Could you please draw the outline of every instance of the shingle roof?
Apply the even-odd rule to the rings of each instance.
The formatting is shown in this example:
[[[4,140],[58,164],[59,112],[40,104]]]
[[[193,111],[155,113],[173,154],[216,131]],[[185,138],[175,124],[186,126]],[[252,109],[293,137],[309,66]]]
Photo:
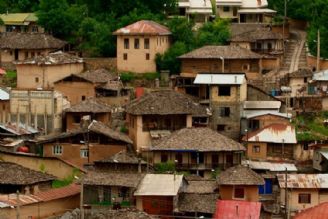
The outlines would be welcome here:
[[[206,115],[206,108],[195,102],[193,98],[187,95],[171,90],[159,90],[161,91],[156,91],[148,93],[144,95],[140,98],[132,101],[126,106],[127,113],[135,115],[162,115],[183,114]]]
[[[61,51],[57,51],[59,52],[50,53],[47,55],[42,55],[38,56],[28,59],[21,61],[15,61],[15,64],[34,65],[59,65],[66,64],[83,63],[83,59],[76,56],[65,53]]]
[[[260,23],[259,23],[231,23],[230,27],[231,31],[232,38],[234,36],[248,32],[254,31],[258,29],[264,28],[268,25]]]
[[[188,194],[184,193],[179,195],[178,204],[178,212],[192,212],[205,213],[214,214],[215,212],[216,206],[216,202],[218,199],[219,194]]]
[[[207,151],[243,151],[245,150],[244,146],[237,142],[209,128],[185,128],[180,130],[176,131],[170,135],[167,139],[165,138],[156,145],[151,148],[151,150],[184,150]]]
[[[60,49],[64,47],[66,43],[66,42],[56,38],[51,35],[43,33],[25,33],[9,32],[5,32],[7,33],[2,33],[0,36],[0,48],[3,49]]]
[[[146,164],[147,163],[143,160],[137,157],[135,153],[125,151],[121,151],[108,158],[101,160],[95,162],[100,163],[118,163],[133,164],[137,164],[139,163],[139,159],[142,164]]]
[[[288,76],[290,78],[308,77],[312,77],[313,75],[313,73],[311,69],[307,68],[301,68],[297,70],[297,71],[289,73]]]
[[[239,201],[233,200],[218,200],[215,214],[213,218],[216,219],[237,219],[235,218],[244,219],[260,219],[261,206],[260,202]]]
[[[328,202],[324,202],[320,204],[310,208],[308,208],[295,215],[293,218],[296,219],[319,219],[328,218]]]
[[[84,185],[94,185],[115,186],[121,186],[126,187],[137,188],[137,187],[144,176],[144,174],[136,173],[122,173],[114,172],[116,173],[111,172],[99,171],[89,171],[83,180]]]
[[[264,179],[259,175],[248,167],[247,167],[239,165],[230,168],[221,173],[220,174],[218,178],[218,183],[221,185],[264,185]]]
[[[100,214],[96,214],[89,216],[91,217],[88,216],[89,219],[99,219],[99,217],[97,216],[101,215],[105,217],[103,218],[110,219],[154,219],[156,218],[152,216],[147,214],[146,212],[140,211],[136,209],[132,208],[122,208],[124,209],[115,210],[107,209],[103,211],[101,210],[97,210],[101,213]]]
[[[153,21],[147,20],[141,20],[139,21],[119,29],[114,32],[114,35],[170,35],[171,33],[168,28]]]
[[[282,34],[274,32],[268,28],[261,28],[248,32],[233,36],[230,41],[233,42],[255,42],[259,40],[278,40],[283,38]]]
[[[21,185],[30,185],[43,182],[48,182],[56,179],[56,177],[49,174],[36,171],[29,169],[14,163],[6,162],[0,162],[0,184]]]
[[[118,76],[113,73],[114,72],[109,72],[108,70],[101,68],[102,69],[90,70],[76,75],[83,78],[91,82],[96,83],[105,83],[118,77]]]
[[[215,192],[215,191],[218,187],[217,182],[214,180],[188,180],[187,179],[188,183],[186,190],[185,189],[184,193],[210,194]]]
[[[192,51],[181,56],[178,57],[181,59],[220,59],[221,56],[225,59],[260,59],[261,57],[262,56],[250,50],[237,46],[230,45],[228,46],[205,46],[198,49]]]
[[[102,113],[112,112],[112,107],[99,100],[98,100],[95,98],[87,98],[87,99],[74,105],[69,108],[66,109],[65,112],[70,112],[75,113],[83,112]]]

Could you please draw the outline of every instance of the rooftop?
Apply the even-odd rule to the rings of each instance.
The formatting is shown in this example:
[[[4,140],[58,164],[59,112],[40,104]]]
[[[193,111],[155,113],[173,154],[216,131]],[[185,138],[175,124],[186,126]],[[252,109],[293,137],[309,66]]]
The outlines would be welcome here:
[[[260,23],[231,23],[230,27],[231,29],[231,33],[232,37],[245,33],[250,33],[248,32],[256,31],[258,29],[266,28],[267,26],[267,25]]]
[[[205,84],[224,85],[240,85],[246,82],[246,79],[245,74],[223,74],[219,73],[221,74],[197,74],[197,75],[194,81],[194,84]]]
[[[31,22],[36,22],[38,19],[35,14],[36,13],[4,13],[6,14],[1,14],[0,17],[6,26],[7,25],[28,25],[30,21]]]
[[[215,193],[218,187],[217,182],[214,180],[206,180],[200,179],[202,180],[188,180],[187,179],[188,183],[186,190],[185,189],[184,193],[205,194],[210,194]]]
[[[134,194],[136,196],[176,196],[180,190],[183,184],[183,175],[163,174],[146,174]]]
[[[212,5],[210,0],[188,0],[187,2],[183,2],[179,1],[179,7],[184,7],[188,8],[187,11],[187,13],[191,13],[206,14],[211,14],[213,13],[212,9]]]
[[[281,101],[244,101],[243,106],[244,109],[280,109],[281,105]]]
[[[66,43],[66,42],[56,38],[51,35],[44,33],[25,33],[9,32],[5,32],[7,33],[2,33],[0,36],[0,48],[3,49],[35,49],[33,50],[40,49],[60,49],[64,47]]]
[[[179,195],[178,204],[178,212],[192,212],[205,213],[214,214],[216,209],[216,203],[219,197],[218,193],[206,194],[192,194],[184,193]]]
[[[6,90],[2,89],[0,89],[0,100],[9,100],[10,97],[8,92]]]
[[[59,52],[50,53],[47,55],[43,55],[37,56],[33,58],[28,59],[21,61],[16,61],[15,64],[21,65],[19,64],[30,65],[54,65],[71,64],[78,63],[83,64],[83,59],[76,56],[65,53],[61,51],[57,51]]]
[[[328,174],[287,174],[287,188],[305,188],[309,189],[310,188],[323,188],[327,189],[328,187]],[[277,174],[277,176],[280,188],[285,188],[285,181],[286,177],[285,174]]]
[[[170,30],[166,27],[153,21],[147,20],[141,20],[134,23],[119,29],[114,32],[114,35],[169,35],[171,34]]]
[[[216,5],[219,6],[241,6],[242,4],[242,0],[216,0]]]
[[[268,5],[268,4],[267,0],[259,0],[261,1],[255,0],[243,0],[242,3],[242,8],[260,8],[267,7]]]
[[[312,80],[313,79],[315,81],[328,81],[328,70],[324,70],[319,72],[313,74]]]
[[[295,164],[291,163],[284,163],[278,162],[280,163],[261,161],[256,161],[246,160],[241,162],[246,165],[248,165],[251,169],[260,170],[267,170],[273,172],[282,172],[288,170],[286,171],[293,172],[297,172],[297,168]]]
[[[222,59],[220,58],[229,59],[261,59],[262,56],[256,53],[255,53],[248,49],[242,48],[243,47],[228,45],[230,46],[204,46],[198,49],[197,49],[178,57],[181,59]]]
[[[231,167],[219,174],[218,180],[218,184],[221,185],[264,185],[264,179],[259,175],[248,167],[239,165],[237,166]]]
[[[243,112],[243,117],[247,119],[254,119],[258,117],[269,115],[273,116],[280,117],[288,119],[291,118],[292,114],[283,113],[277,112],[275,112],[271,110],[263,110],[252,112],[254,111],[247,110]]]
[[[302,69],[298,69],[297,71],[289,73],[288,76],[290,78],[296,78],[311,77],[313,76],[313,73],[311,69],[307,68],[300,68]]]
[[[112,107],[101,101],[95,98],[87,98],[87,99],[74,105],[69,108],[65,109],[65,112],[74,113],[88,112],[97,113],[108,113],[112,111]]]
[[[52,181],[56,179],[56,177],[49,174],[29,169],[14,163],[0,161],[0,184],[5,185],[3,184],[10,185],[32,185],[38,183],[47,182]]]
[[[310,208],[308,208],[295,215],[293,218],[296,219],[320,219],[327,218],[328,216],[328,202],[324,202],[322,203]]]
[[[135,115],[165,115],[180,114],[207,115],[206,108],[197,103],[193,98],[187,95],[171,90],[158,90],[145,94],[141,97],[130,102],[126,107],[127,113]]]
[[[282,40],[283,36],[279,33],[274,32],[268,28],[261,28],[248,32],[242,33],[238,35],[234,35],[231,39],[230,41],[233,42],[255,42],[259,40]]]
[[[19,136],[24,135],[37,134],[39,131],[36,129],[30,126],[24,125],[26,124],[19,123],[17,128],[17,123],[7,123],[5,124],[0,124],[0,128],[6,132],[10,133],[10,134]],[[1,130],[0,131],[0,133],[2,133]]]
[[[161,141],[156,145],[151,148],[151,150],[177,150],[204,151],[202,152],[209,151],[243,151],[245,150],[244,146],[237,142],[209,128],[183,128],[185,129],[178,130],[174,132],[169,136]]]
[[[232,200],[218,200],[215,214],[213,218],[216,219],[234,219],[238,218],[243,219],[259,219],[260,217],[261,207],[261,203],[259,202],[240,201]]]

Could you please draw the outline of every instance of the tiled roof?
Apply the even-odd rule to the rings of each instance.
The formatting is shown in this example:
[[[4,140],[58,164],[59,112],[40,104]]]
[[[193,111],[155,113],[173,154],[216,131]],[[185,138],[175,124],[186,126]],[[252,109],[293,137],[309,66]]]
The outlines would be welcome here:
[[[237,35],[233,36],[230,41],[233,42],[255,42],[261,40],[282,40],[283,37],[282,34],[274,32],[268,28],[260,28],[253,31],[247,32]]]
[[[114,35],[170,35],[171,33],[168,28],[153,21],[147,20],[141,20],[137,22],[136,22],[125,27],[119,29],[114,32]]]
[[[28,59],[21,61],[15,61],[15,64],[34,65],[59,65],[66,64],[83,63],[83,59],[73,55],[59,51],[57,52],[51,53],[47,55],[43,55],[37,56],[33,58]]]
[[[233,45],[228,45],[230,46],[204,46],[198,49],[197,49],[178,57],[181,59],[219,59],[222,57],[225,59],[261,59],[262,56],[248,49]]]
[[[239,165],[230,168],[219,174],[218,181],[219,185],[264,185],[264,179],[259,175],[248,167]]]
[[[232,37],[248,32],[255,31],[258,29],[261,29],[266,27],[267,26],[266,24],[258,23],[231,23],[230,28]]]
[[[215,212],[216,207],[216,203],[218,199],[218,193],[206,194],[192,194],[184,193],[179,195],[178,204],[178,212],[193,212],[214,214]]]
[[[64,111],[67,112],[76,113],[83,112],[102,113],[112,112],[112,107],[101,101],[95,98],[87,98],[87,99],[74,105]]]
[[[259,202],[238,201],[232,200],[218,200],[215,214],[213,218],[216,219],[237,219],[235,218],[242,219],[259,219],[260,217],[261,207],[261,203]]]
[[[185,189],[184,193],[205,194],[209,194],[213,193],[217,190],[218,186],[216,181],[214,180],[206,180],[202,179],[204,180],[187,180],[188,184],[186,190]]]
[[[290,78],[308,77],[312,77],[313,73],[311,69],[307,68],[301,68],[297,70],[297,71],[289,73],[288,76]]]
[[[158,91],[151,92],[144,95],[140,98],[132,101],[126,106],[127,113],[135,115],[163,115],[182,114],[207,115],[206,108],[197,103],[193,98],[187,95],[171,90],[160,90]]]
[[[186,128],[176,131],[166,138],[165,138],[157,144],[152,147],[151,150],[181,150],[208,151],[243,151],[245,150],[244,146],[237,142],[209,128],[199,127],[201,128]]]
[[[108,70],[101,68],[102,69],[90,70],[89,70],[85,72],[78,74],[77,76],[81,77],[85,79],[94,83],[105,83],[109,81],[117,78],[118,77],[115,73],[111,72],[108,71]]]
[[[0,129],[2,129],[11,134],[20,136],[21,135],[26,135],[35,134],[39,132],[38,130],[30,126],[26,126],[25,124],[19,123],[17,128],[17,124],[15,123],[8,123],[4,124],[0,124]]]
[[[328,218],[328,202],[323,202],[325,203],[322,203],[313,207],[309,208],[306,209],[297,214],[292,218],[297,219],[321,219]]]
[[[66,42],[56,38],[51,35],[43,33],[23,33],[9,32],[5,32],[7,33],[2,33],[0,36],[0,48],[5,49],[60,49],[64,47],[66,43]]]

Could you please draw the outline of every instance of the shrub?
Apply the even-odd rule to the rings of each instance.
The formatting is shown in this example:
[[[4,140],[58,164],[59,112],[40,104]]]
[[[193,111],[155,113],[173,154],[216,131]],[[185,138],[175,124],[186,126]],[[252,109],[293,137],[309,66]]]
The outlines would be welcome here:
[[[125,72],[120,74],[120,78],[122,82],[129,82],[135,79],[135,75],[133,73],[129,72]]]
[[[174,162],[170,161],[167,161],[169,162],[155,164],[154,168],[156,173],[163,173],[174,172],[175,170],[175,166]]]

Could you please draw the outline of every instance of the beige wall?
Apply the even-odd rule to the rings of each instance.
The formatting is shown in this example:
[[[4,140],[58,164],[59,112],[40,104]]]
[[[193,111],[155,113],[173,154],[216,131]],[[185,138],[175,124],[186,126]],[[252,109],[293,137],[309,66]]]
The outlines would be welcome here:
[[[230,45],[237,46],[248,49],[249,49],[250,51],[251,47],[250,43],[246,42],[231,42]]]
[[[248,142],[247,145],[247,156],[249,159],[262,160],[266,160],[267,156],[267,144],[265,143],[260,143],[262,142],[256,143],[252,142]],[[255,145],[258,146],[260,146],[260,151],[259,153],[255,153],[253,150],[253,148]]]
[[[291,93],[291,97],[295,97],[296,96],[298,92],[296,91],[308,83],[304,83],[304,78],[290,78],[289,83],[289,88],[290,86],[292,90]],[[308,80],[309,82],[310,78],[310,76]]]
[[[59,80],[74,73],[81,73],[84,68],[83,63],[71,63],[73,64],[51,65],[29,65],[21,64],[16,66],[17,70],[17,88],[30,89],[42,88],[45,89],[54,88],[54,82]]]
[[[313,150],[307,149],[309,150],[305,150],[303,149],[303,145],[299,144],[298,144],[294,146],[294,159],[298,161],[305,161],[312,160],[313,158]]]
[[[311,68],[315,67],[316,69],[317,63],[316,65],[317,61],[317,58],[314,56],[308,54],[307,57],[307,65]],[[323,70],[328,69],[328,59],[325,59],[321,58],[319,64],[320,62],[320,70]]]
[[[288,118],[280,117],[281,116],[267,115],[263,115],[265,116],[260,116],[252,118],[252,120],[259,120],[259,128],[263,128],[272,124],[276,124],[277,123],[281,124],[290,125],[290,122]]]
[[[170,41],[169,36],[153,36],[117,36],[117,67],[119,71],[128,71],[138,73],[156,72],[156,67],[155,58],[157,53],[163,54],[170,46]],[[149,49],[144,49],[144,41],[145,37],[149,39],[150,45]],[[129,49],[124,49],[124,39],[129,39]],[[139,49],[134,49],[134,40],[139,38]],[[123,59],[125,52],[127,55],[127,60]],[[146,56],[147,52],[149,55],[149,60],[146,60]]]
[[[0,54],[1,56],[1,62],[6,62],[21,61],[26,59],[31,58],[38,55],[45,55],[50,54],[48,53],[52,51],[49,49],[44,49],[36,50],[38,49],[32,50],[26,50],[22,49],[18,50],[18,58],[19,59],[15,60],[15,50],[7,49],[3,49]]]
[[[235,199],[234,196],[234,186],[226,185],[220,185],[219,190],[220,195],[220,199],[225,200],[242,200],[255,202],[259,201],[258,186],[250,186],[240,185],[240,187],[244,187],[245,194],[245,198],[243,199]]]
[[[216,11],[218,16],[221,18],[228,18],[232,19],[234,18],[238,18],[238,14],[237,13],[234,17],[233,13],[233,9],[236,8],[235,10],[237,10],[240,8],[238,7],[228,7],[231,9],[227,12],[223,11],[223,6],[217,6],[217,7]]]
[[[80,121],[84,115],[91,115],[94,120],[101,122],[107,125],[109,125],[111,116],[111,114],[110,112],[106,113],[95,113],[97,114],[89,113],[76,113],[68,112],[67,111],[65,121],[66,119],[66,130],[74,130],[80,128],[80,123],[75,123],[74,118],[74,116],[76,116],[80,117]]]
[[[262,61],[262,66],[264,70],[272,70],[276,69],[280,67],[280,58],[278,57],[275,57],[271,58],[263,58]]]
[[[237,86],[231,86],[231,95],[229,96],[221,96],[218,94],[219,86],[212,86],[211,89],[211,101],[216,102],[241,102],[246,100],[247,92],[247,87],[245,82],[241,87]]]
[[[9,122],[10,118],[10,104],[9,100],[0,100],[0,123],[4,123]]]

